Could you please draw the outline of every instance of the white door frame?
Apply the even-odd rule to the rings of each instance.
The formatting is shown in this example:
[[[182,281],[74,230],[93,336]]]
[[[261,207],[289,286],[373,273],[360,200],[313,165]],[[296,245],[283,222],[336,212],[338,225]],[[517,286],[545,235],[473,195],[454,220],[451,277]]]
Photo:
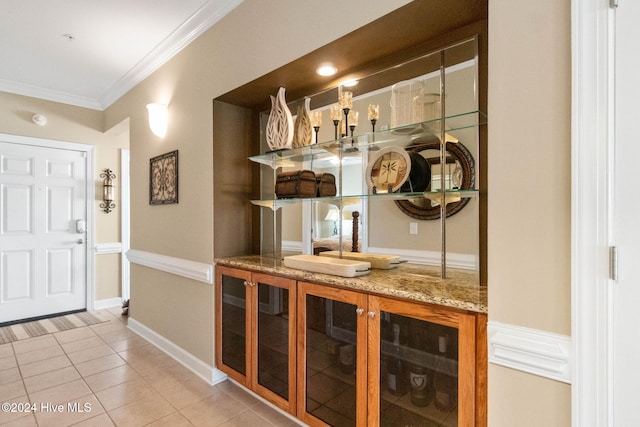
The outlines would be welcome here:
[[[121,156],[120,174],[121,180],[121,269],[121,296],[122,302],[130,298],[130,264],[126,254],[130,248],[130,151],[127,149],[121,149]]]
[[[95,264],[94,260],[95,222],[95,213],[94,209],[95,193],[95,167],[94,146],[90,145],[54,140],[0,133],[0,141],[24,145],[80,151],[86,153],[86,202],[87,239],[86,250],[86,307],[88,311],[94,309],[95,293]]]
[[[572,426],[611,426],[611,360],[610,307],[612,300],[609,278],[608,251],[610,234],[608,225],[610,217],[609,198],[611,181],[609,177],[613,126],[613,109],[612,36],[614,11],[609,7],[609,0],[572,0],[572,214],[572,329],[573,351],[572,408]]]

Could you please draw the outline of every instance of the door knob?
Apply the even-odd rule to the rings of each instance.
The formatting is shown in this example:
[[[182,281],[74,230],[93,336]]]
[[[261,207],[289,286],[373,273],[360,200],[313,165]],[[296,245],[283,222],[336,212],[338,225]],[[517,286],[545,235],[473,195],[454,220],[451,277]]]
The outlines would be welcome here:
[[[84,240],[83,239],[79,239],[75,242],[78,244],[83,244],[84,242]]]

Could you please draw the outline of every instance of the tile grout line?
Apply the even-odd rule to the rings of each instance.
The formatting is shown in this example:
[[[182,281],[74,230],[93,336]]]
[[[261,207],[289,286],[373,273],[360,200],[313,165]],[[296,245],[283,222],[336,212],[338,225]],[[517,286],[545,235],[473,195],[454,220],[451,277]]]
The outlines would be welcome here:
[[[63,344],[56,335],[54,332],[52,335],[57,342],[63,352],[68,359],[82,381],[91,393],[87,395],[79,397],[79,399],[85,398],[92,395],[104,411],[103,413],[107,415],[113,424],[116,425],[109,415],[107,410],[104,407],[91,388],[86,382],[85,378],[77,368],[76,364],[73,362],[69,356],[69,352],[64,348]],[[90,328],[90,325],[83,326],[86,327],[90,330],[103,342],[102,338]],[[103,414],[99,414],[94,417],[90,417],[75,424],[98,417]],[[55,387],[69,383],[78,380],[72,380],[58,385],[55,386]],[[40,425],[37,418],[34,414],[34,417],[38,426]],[[68,344],[74,341],[70,341],[64,344]],[[80,327],[75,329],[81,329]],[[67,332],[65,331],[59,331],[62,332]],[[80,341],[80,339],[75,341]]]
[[[136,368],[121,354],[132,349],[148,345],[155,349],[157,349],[153,344],[134,334],[134,336],[142,339],[145,343],[136,344],[131,347],[127,346],[123,349],[118,350],[120,346],[115,344],[132,338],[128,337],[109,342],[105,341],[103,336],[121,329],[115,328],[112,332],[107,328],[104,333],[99,333],[96,329],[100,330],[98,325],[105,325],[107,322],[94,325],[85,325],[93,334],[99,338],[100,345],[105,345],[125,363],[119,366],[126,366],[134,372],[144,384],[150,388],[155,394],[168,404],[172,411],[171,413],[151,421],[145,425],[153,424],[164,418],[176,415],[187,421],[189,425],[195,426],[191,419],[186,416],[183,410],[192,405],[198,404],[212,396],[197,396],[195,401],[180,409],[177,406],[178,401],[169,398],[167,394],[167,390],[163,393],[161,383],[151,383],[151,374],[159,372],[160,368],[153,369],[149,372],[143,375],[144,369],[140,371],[140,366]],[[100,414],[78,421],[77,423],[82,423],[105,414],[111,423],[117,426],[116,420],[112,417],[112,412],[127,405],[140,401],[140,398],[109,410],[106,409],[94,390],[89,385],[70,355],[83,350],[68,351],[63,345],[90,338],[80,338],[80,339],[63,343],[55,334],[67,331],[59,331],[55,333],[51,332],[55,341],[63,354],[69,361],[75,372],[79,377],[90,392],[87,396],[82,396],[78,399],[86,398],[92,396],[95,400],[100,405],[104,412]],[[256,416],[267,425],[274,426],[272,422],[255,409],[259,406],[259,401],[252,404],[236,395],[234,389],[222,388],[217,385],[211,385],[207,385],[212,388],[216,388],[226,397],[241,404],[244,409],[220,423],[226,423],[237,417],[247,414],[247,410],[254,416]],[[12,354],[27,398],[31,403],[32,395],[37,392],[31,393],[27,389],[21,366],[18,361],[18,354],[15,347],[10,342]],[[108,310],[97,312],[109,318],[108,322],[114,322],[120,322],[126,328],[126,322]],[[176,376],[173,381],[184,386],[193,379]],[[37,391],[41,392],[51,388],[61,386],[77,380],[75,379],[41,390]],[[41,425],[34,413],[32,413],[32,418],[38,426]],[[122,383],[108,387],[104,390],[106,390],[128,382],[125,381]],[[159,349],[159,354],[170,357]],[[79,362],[78,364],[91,361],[98,358]],[[53,372],[69,367],[65,367],[48,372]],[[95,374],[108,371],[108,370],[96,372]],[[237,389],[242,392],[242,388]],[[36,351],[41,349],[31,350]]]
[[[87,386],[91,391],[92,394],[102,407],[106,415],[114,426],[118,426],[116,422],[112,417],[110,411],[105,408],[103,403],[97,396],[95,391],[87,384]],[[91,326],[96,326],[94,325],[87,325],[97,337],[117,355],[124,361],[127,366],[130,366],[128,362],[120,355],[118,351],[114,349],[111,345],[104,340],[101,335],[96,332]],[[109,311],[106,310],[108,314],[113,316],[115,320],[121,322],[124,324],[126,323],[119,319]],[[86,384],[85,378],[78,372],[81,377]],[[90,419],[96,418],[98,416],[89,418]],[[74,368],[76,363],[71,362],[74,364]],[[130,368],[133,369],[133,367]]]
[[[101,341],[111,349],[119,357],[124,361],[125,365],[134,371],[138,375],[140,380],[142,381],[148,386],[164,400],[176,411],[172,413],[178,413],[184,417],[178,408],[177,408],[162,395],[153,385],[149,383],[147,379],[121,355],[122,351],[117,350],[102,338],[103,337],[91,328],[94,333],[99,337]],[[116,421],[111,417],[111,412],[136,402],[132,402],[128,402],[115,408],[108,410],[103,406],[103,408],[112,423],[117,426]],[[92,393],[101,405],[104,405],[97,396],[95,392],[89,387],[92,391]],[[122,322],[125,326],[126,323],[109,312],[116,320]],[[113,388],[130,381],[126,381],[108,388],[106,390]],[[155,422],[165,417],[161,417],[144,425],[147,425]],[[166,416],[172,415],[170,414]]]
[[[87,388],[91,391],[91,393],[78,398],[85,398],[92,395],[100,405],[104,412],[115,426],[116,424],[93,391],[86,382],[84,377],[77,368],[75,363],[69,357],[69,352],[62,346],[64,345],[55,334],[67,332],[68,331],[59,331],[50,333],[65,356],[69,361],[71,365]],[[29,402],[34,403],[32,400],[31,394],[27,388],[20,364],[18,363],[17,354],[12,342],[12,348],[17,367],[18,367],[25,392]],[[82,327],[74,328],[73,330],[81,329],[85,327],[89,328],[104,344],[108,345],[99,334],[97,334],[90,326],[92,325],[86,325]],[[77,380],[76,379],[61,383],[43,390],[37,390],[40,392],[56,387],[64,385]],[[31,414],[37,426],[41,425],[34,412]],[[93,417],[86,418],[88,420],[100,416],[100,414]],[[56,370],[50,371],[49,372],[58,371],[67,367]],[[70,343],[74,341],[70,341],[64,344]],[[87,420],[82,420],[82,422]],[[79,341],[82,339],[76,340]]]

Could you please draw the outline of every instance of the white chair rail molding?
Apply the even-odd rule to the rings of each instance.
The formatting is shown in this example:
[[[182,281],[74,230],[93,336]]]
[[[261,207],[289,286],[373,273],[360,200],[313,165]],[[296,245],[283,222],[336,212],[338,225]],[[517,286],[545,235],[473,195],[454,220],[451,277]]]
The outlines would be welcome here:
[[[488,325],[488,340],[489,362],[566,383],[571,383],[572,369],[572,346],[570,337],[562,335],[498,322],[490,321]]]
[[[127,258],[130,262],[159,270],[209,284],[214,284],[214,268],[213,264],[208,264],[157,254],[134,249],[130,249],[126,253]]]

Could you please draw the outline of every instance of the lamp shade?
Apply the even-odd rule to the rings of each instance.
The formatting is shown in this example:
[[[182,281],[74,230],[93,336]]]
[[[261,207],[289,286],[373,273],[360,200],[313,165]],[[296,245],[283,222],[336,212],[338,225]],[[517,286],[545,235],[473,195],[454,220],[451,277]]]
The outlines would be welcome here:
[[[329,221],[337,221],[339,218],[339,214],[337,209],[330,209],[327,214],[324,220]]]
[[[152,132],[157,136],[161,138],[165,137],[167,131],[168,117],[168,106],[164,104],[156,103],[149,103],[147,107],[149,119],[149,125]]]

